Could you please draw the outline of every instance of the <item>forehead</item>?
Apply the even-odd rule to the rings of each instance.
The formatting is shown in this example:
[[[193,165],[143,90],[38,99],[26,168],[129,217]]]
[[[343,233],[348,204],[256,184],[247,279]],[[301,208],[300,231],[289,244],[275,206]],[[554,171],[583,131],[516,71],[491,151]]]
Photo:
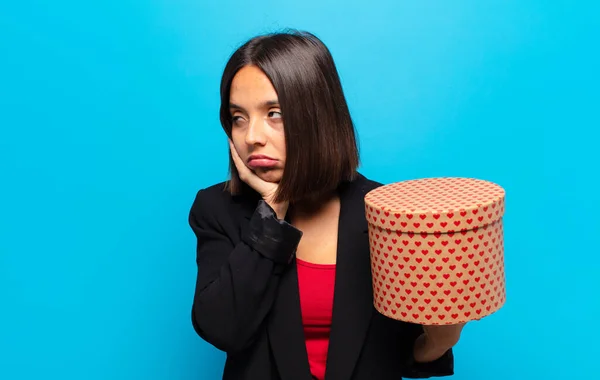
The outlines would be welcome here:
[[[230,102],[238,104],[243,103],[247,103],[262,102],[267,99],[270,100],[277,100],[277,94],[272,84],[269,79],[260,69],[255,66],[245,66],[237,72],[232,81],[230,92]]]

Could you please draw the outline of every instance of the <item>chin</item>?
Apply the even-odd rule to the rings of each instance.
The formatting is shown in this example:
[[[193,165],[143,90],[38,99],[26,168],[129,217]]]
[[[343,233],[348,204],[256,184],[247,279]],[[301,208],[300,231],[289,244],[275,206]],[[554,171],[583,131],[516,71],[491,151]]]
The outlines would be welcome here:
[[[279,183],[282,177],[282,175],[281,171],[277,169],[271,170],[266,170],[262,169],[256,171],[257,176],[263,180],[267,182],[274,183]]]

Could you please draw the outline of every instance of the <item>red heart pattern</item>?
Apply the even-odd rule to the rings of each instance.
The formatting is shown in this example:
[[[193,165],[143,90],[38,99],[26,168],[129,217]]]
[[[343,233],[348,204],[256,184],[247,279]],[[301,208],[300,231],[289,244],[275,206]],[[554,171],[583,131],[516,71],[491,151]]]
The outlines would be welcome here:
[[[504,213],[504,204],[505,192],[503,188],[491,182],[477,179],[467,178],[443,177],[403,181],[379,187],[369,192],[365,197],[366,216],[369,223],[379,227],[418,233],[420,232],[433,233],[443,231],[459,231],[489,224],[502,217]]]
[[[375,308],[382,314],[394,319],[415,323],[432,325],[457,323],[480,319],[495,312],[505,304],[504,244],[502,216],[504,212],[504,190],[497,185],[484,181],[465,178],[428,178],[397,183],[377,188],[365,196],[366,216],[369,222],[369,235],[374,301]],[[474,226],[460,228],[463,222]],[[481,215],[481,221],[476,219]]]

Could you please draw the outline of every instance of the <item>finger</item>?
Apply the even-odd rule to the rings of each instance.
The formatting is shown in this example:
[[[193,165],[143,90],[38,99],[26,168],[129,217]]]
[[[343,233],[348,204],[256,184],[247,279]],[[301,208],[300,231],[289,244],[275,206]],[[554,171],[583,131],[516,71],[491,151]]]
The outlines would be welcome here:
[[[245,172],[246,167],[238,153],[236,148],[235,147],[235,146],[231,140],[229,140],[230,149],[232,157],[236,166],[238,170],[238,172],[243,172],[243,174],[247,174]]]
[[[229,144],[233,159],[237,162],[237,161],[241,161],[241,159],[238,154],[234,144],[233,143],[231,139],[229,139]]]
[[[232,157],[238,171],[238,174],[241,180],[246,183],[251,187],[258,191],[261,191],[257,187],[256,180],[259,177],[256,177],[255,173],[250,170],[245,164],[239,155],[235,146],[231,140],[229,140],[231,152]]]

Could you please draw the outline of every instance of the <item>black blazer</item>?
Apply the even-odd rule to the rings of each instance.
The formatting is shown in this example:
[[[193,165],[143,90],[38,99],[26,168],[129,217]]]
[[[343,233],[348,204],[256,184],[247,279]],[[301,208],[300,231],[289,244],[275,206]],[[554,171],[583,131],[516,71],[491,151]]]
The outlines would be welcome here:
[[[192,324],[199,336],[217,348],[228,353],[222,379],[249,380],[311,380],[304,338],[294,254],[302,233],[286,221],[277,220],[273,211],[256,193],[233,197],[223,189],[224,182],[198,191],[191,208],[189,222],[197,238],[197,280],[192,310]],[[357,180],[345,182],[338,188],[341,202],[332,324],[326,372],[326,380],[359,380],[419,378],[453,375],[453,354],[451,349],[442,358],[430,363],[415,363],[412,359],[413,342],[423,331],[421,326],[389,319],[378,313],[373,305],[368,231],[364,207],[364,197],[368,191],[382,185],[359,174]]]

